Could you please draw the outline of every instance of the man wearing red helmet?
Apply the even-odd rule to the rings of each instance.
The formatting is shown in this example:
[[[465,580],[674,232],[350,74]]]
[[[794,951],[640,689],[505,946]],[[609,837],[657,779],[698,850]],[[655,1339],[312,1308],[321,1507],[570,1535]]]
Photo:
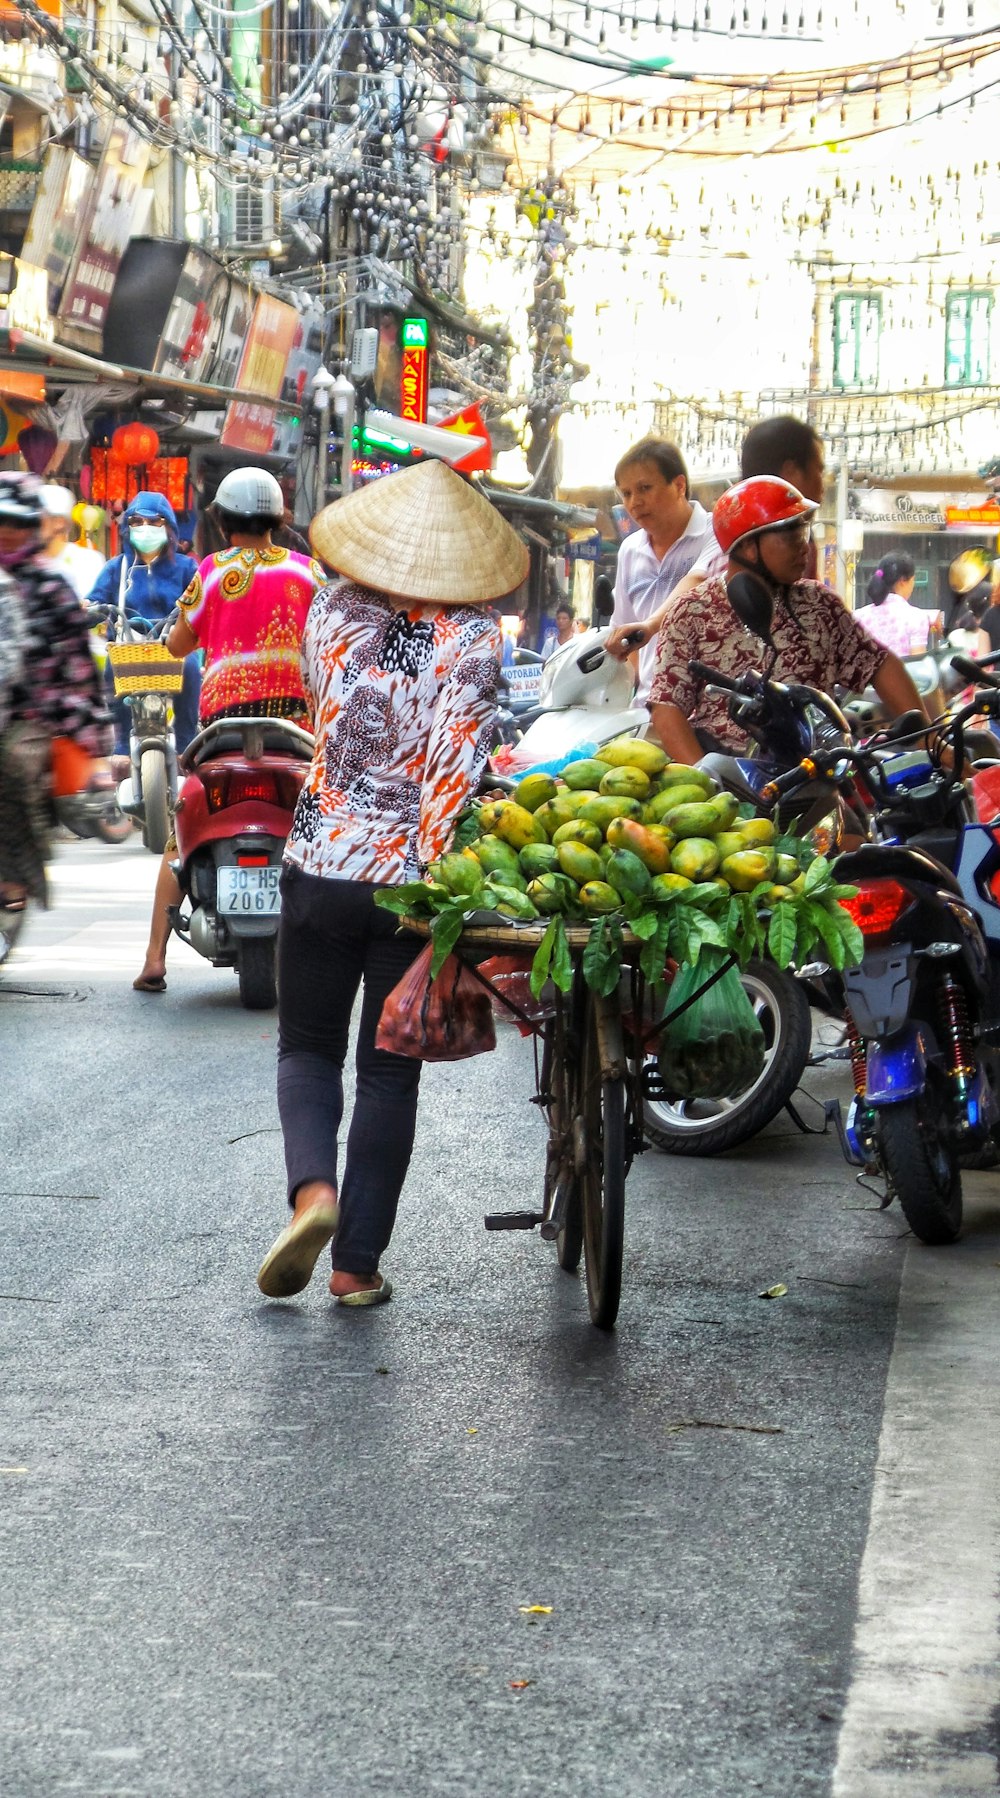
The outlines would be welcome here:
[[[761,576],[771,589],[774,602],[772,637],[777,653],[773,678],[810,684],[828,691],[838,682],[858,692],[871,683],[891,716],[924,706],[901,660],[868,635],[829,588],[806,578],[815,503],[779,477],[762,476],[744,480],[723,494],[713,510],[713,523],[718,543],[728,559],[728,576],[746,569]],[[673,760],[694,763],[711,747],[740,752],[746,745],[746,732],[730,718],[726,695],[709,694],[688,669],[693,658],[735,677],[760,660],[760,646],[739,624],[728,602],[725,575],[706,578],[694,591],[676,600],[659,633],[657,670],[649,697],[654,731]]]

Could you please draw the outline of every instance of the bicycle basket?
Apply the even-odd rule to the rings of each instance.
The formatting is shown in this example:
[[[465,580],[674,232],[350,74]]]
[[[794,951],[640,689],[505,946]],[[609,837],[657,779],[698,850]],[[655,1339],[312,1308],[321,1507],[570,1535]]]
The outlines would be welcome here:
[[[123,697],[144,693],[175,693],[181,691],[184,661],[170,655],[164,644],[156,642],[108,645],[108,656],[112,669],[116,697]]]

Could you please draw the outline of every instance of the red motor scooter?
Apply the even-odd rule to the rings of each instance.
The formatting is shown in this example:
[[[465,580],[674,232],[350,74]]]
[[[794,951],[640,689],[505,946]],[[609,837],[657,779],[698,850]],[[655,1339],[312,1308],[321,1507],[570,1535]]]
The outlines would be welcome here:
[[[283,719],[224,719],[208,725],[192,741],[181,760],[182,779],[174,816],[179,856],[172,864],[185,898],[170,914],[173,931],[215,966],[236,966],[242,1005],[255,1011],[276,1005],[275,947],[280,908],[279,879],[283,852],[296,803],[314,747],[311,735]]]

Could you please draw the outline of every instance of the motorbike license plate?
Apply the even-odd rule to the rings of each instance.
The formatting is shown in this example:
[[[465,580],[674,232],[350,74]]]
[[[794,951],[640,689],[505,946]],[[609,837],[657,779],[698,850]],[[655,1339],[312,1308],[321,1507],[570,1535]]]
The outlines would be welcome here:
[[[250,916],[277,915],[280,910],[280,895],[279,891],[280,865],[260,867],[222,867],[218,869],[217,908],[220,916]]]

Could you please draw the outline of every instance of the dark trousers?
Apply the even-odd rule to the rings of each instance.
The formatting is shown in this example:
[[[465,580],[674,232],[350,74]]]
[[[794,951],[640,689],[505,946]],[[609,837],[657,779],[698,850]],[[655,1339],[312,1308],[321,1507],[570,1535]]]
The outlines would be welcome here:
[[[421,1062],[376,1050],[375,1034],[385,999],[423,947],[419,937],[398,934],[396,917],[374,906],[374,885],[312,876],[286,865],[281,878],[282,908],[278,940],[279,1035],[277,1089],[290,1203],[301,1185],[317,1180],[338,1187],[338,1136],[343,1110],[343,1069],[354,1002],[363,981],[363,997],[356,1051],[356,1095],[339,1195],[341,1219],[333,1245],[333,1267],[358,1275],[374,1274],[393,1231],[399,1197],[412,1153]]]

